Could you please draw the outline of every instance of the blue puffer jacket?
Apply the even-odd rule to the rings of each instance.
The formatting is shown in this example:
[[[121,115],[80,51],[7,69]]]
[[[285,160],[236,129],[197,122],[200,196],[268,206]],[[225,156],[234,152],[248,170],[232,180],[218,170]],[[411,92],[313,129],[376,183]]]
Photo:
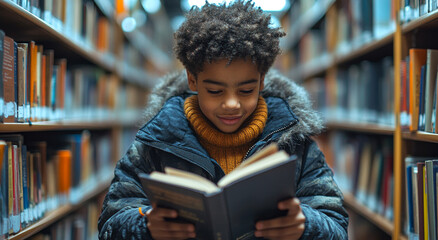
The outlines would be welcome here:
[[[105,199],[98,225],[100,239],[152,239],[147,228],[147,219],[138,213],[138,207],[145,209],[150,208],[150,203],[142,188],[137,175],[141,172],[161,171],[167,166],[190,171],[216,182],[225,175],[223,171],[214,159],[210,158],[208,154],[199,143],[184,114],[183,109],[184,100],[188,95],[187,81],[184,73],[167,76],[163,83],[154,90],[150,99],[151,103],[145,113],[146,124],[138,131],[136,138],[128,151],[117,164],[115,171],[115,176]],[[301,239],[347,239],[348,216],[343,206],[343,196],[334,181],[331,169],[327,166],[324,156],[310,137],[321,132],[322,128],[322,121],[311,108],[308,98],[304,90],[286,78],[272,71],[265,77],[265,88],[262,93],[268,105],[268,121],[260,138],[254,146],[249,150],[245,159],[253,154],[271,142],[277,142],[280,148],[285,150],[290,154],[296,154],[299,160],[296,171],[296,196],[300,199],[302,210],[306,218],[305,231]]]

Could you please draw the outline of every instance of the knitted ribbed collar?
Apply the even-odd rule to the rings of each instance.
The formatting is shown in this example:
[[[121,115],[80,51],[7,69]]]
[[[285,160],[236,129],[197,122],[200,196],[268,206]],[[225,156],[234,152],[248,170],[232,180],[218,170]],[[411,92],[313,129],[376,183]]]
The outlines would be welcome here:
[[[263,97],[260,96],[258,102],[257,106],[254,112],[247,120],[240,129],[233,133],[223,133],[211,124],[202,113],[199,106],[197,95],[192,96],[187,98],[184,103],[184,112],[190,124],[199,138],[208,143],[220,147],[238,147],[253,141],[261,134],[265,126],[267,120],[268,112],[266,103]]]

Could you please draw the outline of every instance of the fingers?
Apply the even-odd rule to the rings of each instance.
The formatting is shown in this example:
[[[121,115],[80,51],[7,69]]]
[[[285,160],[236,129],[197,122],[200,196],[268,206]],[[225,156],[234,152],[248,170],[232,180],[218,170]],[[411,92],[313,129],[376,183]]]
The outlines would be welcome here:
[[[175,210],[163,208],[152,208],[152,210],[151,210],[146,213],[146,217],[150,220],[155,219],[159,220],[163,220],[165,218],[175,218],[177,217],[177,213]]]
[[[301,211],[300,202],[298,198],[291,198],[286,200],[278,202],[278,208],[281,210],[289,210],[288,215],[294,215]]]
[[[195,232],[195,228],[193,224],[185,223],[178,223],[164,220],[167,218],[177,218],[177,212],[171,209],[161,208],[155,206],[151,210],[147,211],[146,216],[148,220],[147,226],[150,232],[154,239],[160,240],[171,239],[182,239],[193,238],[196,236]]]
[[[300,201],[296,198],[291,198],[278,203],[278,208],[281,210],[288,210],[288,215],[268,220],[258,221],[256,224],[255,237],[262,237],[270,239],[299,239],[304,232],[305,224],[305,217],[301,209],[300,205]]]
[[[294,217],[288,216],[280,217],[272,219],[262,221],[258,221],[256,224],[256,228],[257,230],[261,230],[275,228],[283,228],[296,226],[296,225],[305,223],[305,219],[304,215],[300,212],[299,216]]]

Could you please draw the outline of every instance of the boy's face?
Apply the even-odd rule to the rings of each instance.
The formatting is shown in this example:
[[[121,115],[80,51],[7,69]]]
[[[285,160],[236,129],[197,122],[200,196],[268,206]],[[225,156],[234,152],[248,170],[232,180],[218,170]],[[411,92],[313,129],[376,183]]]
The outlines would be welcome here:
[[[232,133],[239,129],[245,121],[255,110],[258,102],[259,92],[264,88],[264,76],[258,70],[256,65],[252,61],[240,59],[234,60],[227,66],[228,60],[226,59],[205,64],[202,72],[198,73],[197,80],[193,74],[187,72],[190,90],[198,92],[198,100],[202,112],[207,118],[211,122],[221,131],[225,133]]]

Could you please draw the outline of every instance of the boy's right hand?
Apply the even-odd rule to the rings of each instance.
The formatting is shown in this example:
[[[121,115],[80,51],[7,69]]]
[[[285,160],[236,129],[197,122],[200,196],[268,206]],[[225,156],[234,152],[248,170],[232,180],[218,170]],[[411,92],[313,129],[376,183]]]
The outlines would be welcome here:
[[[178,223],[167,221],[166,222],[165,218],[176,218],[178,213],[174,210],[163,208],[159,208],[154,205],[153,204],[153,208],[146,212],[146,216],[148,220],[147,226],[154,240],[181,239],[193,238],[196,236],[195,232],[195,228],[193,224],[185,223]]]

